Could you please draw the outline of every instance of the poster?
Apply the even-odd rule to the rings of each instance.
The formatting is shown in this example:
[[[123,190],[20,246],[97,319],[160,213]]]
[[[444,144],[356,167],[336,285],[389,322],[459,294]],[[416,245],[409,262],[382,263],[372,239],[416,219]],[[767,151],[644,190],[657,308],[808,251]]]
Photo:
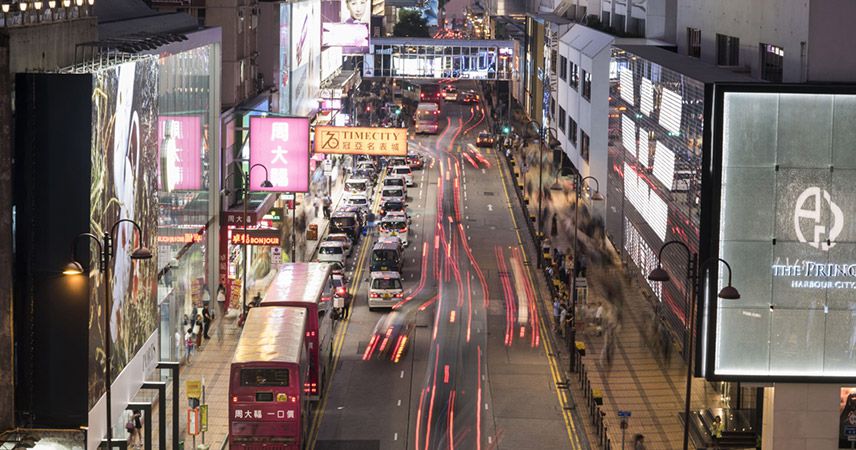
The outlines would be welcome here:
[[[200,190],[202,185],[202,174],[201,170],[203,146],[202,139],[202,116],[183,116],[167,115],[158,117],[158,147],[159,189],[167,191],[180,190]]]
[[[839,422],[839,443],[838,448],[856,448],[856,387],[844,387],[840,389]]]
[[[159,321],[156,300],[157,265],[155,259],[144,261],[131,261],[130,254],[140,245],[152,249],[156,248],[157,217],[158,213],[155,192],[158,186],[157,99],[157,62],[152,58],[106,68],[93,74],[91,165],[92,169],[90,232],[98,236],[108,232],[121,219],[132,219],[142,227],[142,241],[132,225],[125,223],[116,227],[113,256],[110,261],[110,309],[103,308],[103,293],[102,278],[97,271],[90,272],[90,288],[89,339],[90,355],[94,355],[89,361],[89,408],[93,407],[105,391],[104,374],[105,357],[104,340],[104,314],[109,314],[112,376],[114,381],[155,331]],[[98,254],[93,250],[91,266],[98,267]]]
[[[251,117],[250,122],[250,168],[260,163],[266,170],[259,167],[250,170],[250,190],[255,191],[282,192],[308,192],[309,184],[309,122],[307,118]],[[267,171],[267,179],[274,185],[269,188],[262,187],[265,177]]]

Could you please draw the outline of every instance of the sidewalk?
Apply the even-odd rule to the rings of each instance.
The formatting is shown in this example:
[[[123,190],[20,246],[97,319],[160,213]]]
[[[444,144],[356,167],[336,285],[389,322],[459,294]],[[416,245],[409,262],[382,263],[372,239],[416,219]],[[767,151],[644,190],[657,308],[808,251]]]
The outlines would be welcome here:
[[[658,349],[657,334],[650,325],[655,322],[654,301],[645,295],[648,289],[639,274],[630,274],[631,269],[616,266],[611,269],[589,268],[587,275],[588,294],[580,297],[577,313],[577,341],[585,343],[585,354],[576,373],[568,373],[570,364],[568,346],[561,337],[556,336],[563,367],[577,402],[576,408],[583,417],[590,442],[607,441],[598,437],[598,432],[604,429],[612,448],[620,448],[622,435],[617,411],[624,410],[632,413],[625,436],[625,444],[630,447],[634,434],[644,434],[646,448],[652,450],[669,450],[682,447],[683,423],[679,415],[684,411],[686,366],[676,349],[666,354]],[[576,194],[571,184],[564,180],[561,191],[549,191],[543,200],[544,216],[543,232],[550,240],[552,246],[567,255],[571,254],[574,227],[573,206]],[[516,188],[528,201],[528,214],[533,231],[538,227],[531,219],[538,216],[538,160],[540,148],[536,143],[512,151]],[[704,379],[693,379],[692,409],[720,407],[720,397]],[[542,186],[549,188],[555,181],[551,152],[544,151]],[[614,351],[610,362],[604,353],[607,335],[614,336]],[[603,323],[599,330],[593,312],[600,304],[604,305]],[[546,277],[538,276],[546,302],[551,303]],[[602,406],[596,407],[593,397],[602,392]],[[557,234],[551,233],[553,215],[557,220]],[[589,413],[596,410],[604,414],[602,420]],[[588,238],[579,232],[580,240]],[[521,129],[521,124],[515,124],[516,129]]]
[[[180,371],[179,413],[180,440],[184,442],[184,449],[193,450],[193,436],[187,434],[187,415],[188,403],[186,393],[186,381],[191,380],[204,381],[206,402],[209,406],[209,421],[208,430],[205,434],[205,443],[213,450],[220,450],[226,442],[228,435],[228,397],[230,365],[241,334],[241,328],[237,326],[235,319],[225,319],[221,316],[217,316],[210,329],[211,340],[204,340],[202,347],[194,350],[190,364],[182,364]],[[319,240],[298,240],[298,244],[304,243],[302,255],[298,248],[298,254],[304,256],[301,261],[311,260],[320,242],[326,232],[329,221],[323,217],[322,209],[319,207],[319,215],[307,222],[318,226]],[[332,212],[344,198],[344,177],[333,178]],[[166,434],[168,447],[172,441],[172,394],[171,383],[167,383],[167,430]],[[152,410],[153,421],[152,426],[153,448],[158,449],[158,424],[156,419],[160,405],[154,404]],[[307,196],[310,200],[304,205],[306,217],[310,218],[314,214],[311,198]],[[202,444],[202,435],[196,437],[196,446]],[[339,163],[339,171],[344,169],[343,163]],[[139,396],[149,398],[148,393]]]

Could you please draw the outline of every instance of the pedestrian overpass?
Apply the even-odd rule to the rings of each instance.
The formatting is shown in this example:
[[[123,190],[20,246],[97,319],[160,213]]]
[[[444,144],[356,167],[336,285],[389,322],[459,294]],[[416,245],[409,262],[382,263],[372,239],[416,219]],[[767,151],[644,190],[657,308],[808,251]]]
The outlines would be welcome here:
[[[513,80],[519,76],[519,67],[518,44],[513,40],[473,40],[418,38],[371,38],[369,52],[363,58],[363,77],[368,78],[454,79],[485,80]]]

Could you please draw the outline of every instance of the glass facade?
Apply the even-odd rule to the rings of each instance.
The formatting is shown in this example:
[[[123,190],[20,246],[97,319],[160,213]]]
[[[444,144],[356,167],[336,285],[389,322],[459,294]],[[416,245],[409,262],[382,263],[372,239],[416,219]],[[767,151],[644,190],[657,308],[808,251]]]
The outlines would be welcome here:
[[[675,240],[683,242],[694,252],[699,252],[699,213],[703,126],[704,84],[616,47],[613,51],[611,65],[618,71],[610,86],[610,133],[608,191],[622,194],[608,196],[607,229],[613,240],[644,276],[657,266],[657,252],[666,241]],[[652,290],[661,303],[660,314],[677,335],[685,338],[689,293],[686,278],[687,255],[681,249],[671,246],[663,255],[663,266],[671,276],[670,283],[648,282]]]
[[[410,44],[372,45],[370,50],[374,58],[373,76],[378,77],[441,78],[452,78],[490,80],[510,80],[514,69],[514,47],[480,46],[449,43],[449,45],[414,45]]]
[[[159,61],[158,100],[159,107],[158,134],[160,154],[160,184],[158,194],[158,304],[160,311],[160,338],[161,358],[165,360],[181,360],[184,315],[190,316],[194,308],[201,306],[206,288],[211,299],[216,295],[216,280],[209,280],[210,267],[215,266],[216,246],[210,244],[209,227],[214,226],[215,205],[211,202],[209,194],[212,178],[213,151],[218,150],[218,140],[215,133],[219,112],[215,99],[219,88],[216,84],[215,65],[218,60],[219,44],[211,44],[179,53],[160,56]]]

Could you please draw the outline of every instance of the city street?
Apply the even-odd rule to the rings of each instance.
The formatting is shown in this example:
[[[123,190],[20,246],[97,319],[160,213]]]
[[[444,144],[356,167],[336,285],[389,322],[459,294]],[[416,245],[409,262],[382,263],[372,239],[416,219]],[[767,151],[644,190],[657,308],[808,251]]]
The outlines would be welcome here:
[[[409,210],[413,220],[404,269],[405,297],[394,312],[370,311],[366,304],[368,270],[367,251],[360,252],[354,264],[356,304],[337,342],[337,370],[315,414],[309,443],[319,449],[543,448],[548,449],[582,448],[576,426],[562,406],[566,393],[557,393],[557,365],[545,336],[553,326],[542,314],[542,301],[535,291],[529,256],[521,246],[520,211],[512,209],[507,170],[492,148],[480,149],[484,159],[475,158],[466,148],[489,123],[480,107],[474,108],[449,102],[443,106],[445,126],[436,136],[420,136],[410,141],[410,149],[427,155],[425,169],[414,174],[415,186],[409,190]],[[397,363],[372,340],[376,324],[386,314],[395,315],[389,319],[409,331],[405,352]]]

